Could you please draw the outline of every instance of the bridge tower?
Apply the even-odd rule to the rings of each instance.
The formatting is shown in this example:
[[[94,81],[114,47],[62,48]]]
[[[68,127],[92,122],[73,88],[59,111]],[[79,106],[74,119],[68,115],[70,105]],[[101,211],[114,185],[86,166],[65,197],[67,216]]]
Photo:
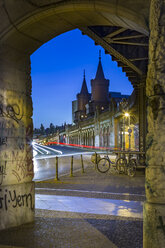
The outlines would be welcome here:
[[[108,107],[109,101],[109,80],[105,78],[101,61],[101,49],[99,52],[99,61],[97,70],[95,79],[92,79],[91,81],[92,95],[91,99],[93,104],[94,112],[95,110],[97,105],[98,109],[99,109]]]
[[[84,116],[86,114],[86,110],[85,106],[89,101],[90,95],[88,91],[86,80],[85,73],[85,69],[84,71],[84,76],[82,85],[80,93],[77,94],[78,108],[78,109],[77,113],[79,117],[82,116]]]

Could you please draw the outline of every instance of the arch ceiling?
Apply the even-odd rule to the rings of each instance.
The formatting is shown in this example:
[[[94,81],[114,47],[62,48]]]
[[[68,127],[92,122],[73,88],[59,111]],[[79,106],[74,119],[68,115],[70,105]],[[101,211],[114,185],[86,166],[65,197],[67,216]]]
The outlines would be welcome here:
[[[71,0],[66,1],[58,0],[18,0],[16,1],[4,0],[0,2],[1,8],[1,13],[0,42],[9,48],[15,48],[20,56],[31,54],[43,44],[49,40],[60,34],[73,29],[78,28],[94,40],[96,44],[101,45],[105,50],[105,52],[111,54],[113,60],[117,61],[119,67],[121,66],[126,75],[133,85],[133,87],[137,85],[140,77],[146,74],[148,62],[148,42],[149,30],[148,25],[150,0],[129,0],[125,1],[121,0],[102,0],[98,1],[86,0],[77,1]]]

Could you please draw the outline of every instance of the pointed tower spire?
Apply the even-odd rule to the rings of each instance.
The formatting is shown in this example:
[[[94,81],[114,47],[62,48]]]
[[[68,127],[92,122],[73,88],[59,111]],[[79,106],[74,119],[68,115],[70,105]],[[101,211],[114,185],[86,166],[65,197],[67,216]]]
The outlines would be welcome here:
[[[101,50],[99,50],[99,61],[101,61]]]
[[[105,78],[102,66],[101,59],[101,51],[99,51],[99,61],[97,70],[95,79],[92,79],[91,82],[91,92],[92,90],[91,100],[94,102],[95,106],[100,106],[101,103],[101,107],[106,107],[109,101],[109,80]]]
[[[97,70],[95,79],[105,79],[103,70],[101,60],[101,50],[99,50],[99,62]]]
[[[86,82],[85,73],[85,68],[84,70],[84,77],[81,90],[80,93],[81,94],[85,95],[88,94],[89,94],[88,91]]]
[[[84,80],[85,78],[85,68],[84,70]]]

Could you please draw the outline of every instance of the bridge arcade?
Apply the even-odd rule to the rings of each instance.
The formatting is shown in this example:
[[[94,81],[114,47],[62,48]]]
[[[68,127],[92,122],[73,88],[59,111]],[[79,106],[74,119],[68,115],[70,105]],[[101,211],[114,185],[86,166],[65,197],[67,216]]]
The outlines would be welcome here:
[[[0,190],[0,229],[17,226],[34,220],[34,192],[32,150],[31,142],[33,129],[32,114],[30,55],[42,45],[49,40],[64,32],[77,28],[94,40],[96,44],[101,45],[121,67],[132,84],[136,88],[140,87],[140,99],[144,101],[140,107],[140,134],[141,132],[140,143],[146,151],[146,201],[144,205],[144,248],[163,248],[165,243],[165,234],[164,230],[165,220],[165,140],[164,136],[165,120],[165,44],[165,0],[131,0],[127,1],[119,0],[88,0],[77,1],[49,0],[37,1],[33,0],[23,1],[13,1],[7,0],[0,3],[1,20],[0,33],[0,138],[5,141],[1,143],[0,150],[1,185]],[[95,143],[99,141],[99,125],[102,125],[100,130],[101,142],[106,143],[107,128],[112,128],[97,121],[97,125],[87,131],[83,130],[83,135],[79,132],[79,139],[87,143],[91,142],[90,133],[97,132]],[[146,90],[147,112],[147,126],[145,120],[145,88]],[[148,133],[146,139],[144,138],[146,128]],[[18,202],[15,206],[12,201]],[[113,126],[117,131],[117,125]],[[147,76],[146,85],[144,80]],[[115,143],[117,138],[115,135]]]

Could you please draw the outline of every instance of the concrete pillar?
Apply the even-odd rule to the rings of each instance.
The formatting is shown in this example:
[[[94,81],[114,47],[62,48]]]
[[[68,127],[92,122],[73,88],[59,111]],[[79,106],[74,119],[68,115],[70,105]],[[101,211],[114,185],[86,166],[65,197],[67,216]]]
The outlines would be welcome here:
[[[87,140],[86,144],[88,147],[89,143],[89,131],[87,131]]]
[[[78,133],[78,145],[79,143],[79,131]]]
[[[96,120],[94,126],[95,124],[94,129],[94,146],[99,147],[100,145],[100,126],[99,121]]]
[[[111,123],[109,129],[109,146],[113,148],[115,147],[115,135],[116,137],[115,133],[116,129],[115,131],[115,118],[113,117],[111,117]]]
[[[150,19],[150,29],[149,54],[149,62],[146,86],[146,93],[148,100],[147,116],[148,126],[148,132],[146,142],[146,161],[147,165],[146,174],[146,201],[144,205],[144,229],[143,248],[161,248],[165,247],[165,0],[151,0]]]
[[[114,120],[114,142],[115,148],[119,148],[119,142],[120,144],[119,139],[119,131],[122,131],[120,130],[119,129],[119,120],[120,119],[116,118]],[[112,138],[110,142],[111,142],[111,146],[112,144]],[[111,133],[111,138],[112,136],[112,131]]]
[[[92,146],[95,146],[95,134],[93,130],[92,131]]]
[[[107,130],[107,147],[110,147],[110,127],[108,125]]]
[[[81,145],[81,132],[79,132],[79,145]]]
[[[143,76],[139,84],[138,92],[139,102],[138,100],[139,106],[139,150],[141,151],[145,151],[146,147],[146,127],[147,129],[146,122],[146,103],[146,76]]]
[[[31,87],[30,66],[30,57],[24,54],[21,54],[10,47],[0,45],[0,230],[26,223],[34,220],[34,184],[32,181],[33,176],[32,147],[31,140],[32,142],[33,129],[32,118],[31,120],[32,112]]]

